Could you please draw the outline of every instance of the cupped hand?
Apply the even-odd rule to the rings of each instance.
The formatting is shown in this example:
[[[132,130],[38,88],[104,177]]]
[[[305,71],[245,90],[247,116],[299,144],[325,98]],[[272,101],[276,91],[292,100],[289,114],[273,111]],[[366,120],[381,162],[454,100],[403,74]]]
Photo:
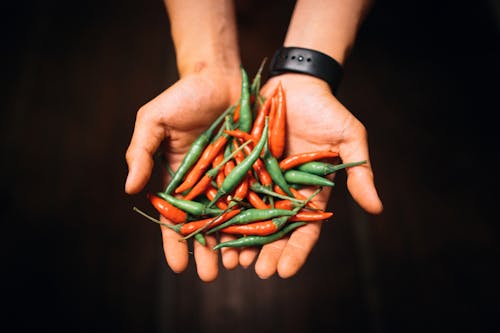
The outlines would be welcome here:
[[[205,68],[195,73],[186,75],[155,98],[140,108],[137,114],[134,131],[126,156],[129,171],[125,186],[126,193],[133,194],[141,191],[149,179],[153,168],[153,155],[161,146],[165,153],[166,158],[172,169],[176,170],[193,141],[228,107],[238,100],[240,93],[241,76],[239,67],[233,70]],[[189,255],[187,241],[180,241],[180,235],[166,227],[162,226],[163,245],[166,259],[168,264],[174,272],[181,272],[185,270],[188,264]],[[212,249],[216,241],[214,237],[207,237],[207,246],[202,246],[194,241],[194,255],[199,277],[206,282],[216,279],[218,272],[218,255]],[[229,268],[235,267],[238,263],[237,251],[223,251],[223,264]],[[169,181],[168,176],[165,172],[165,182]],[[163,223],[171,223],[162,217]],[[224,242],[230,236],[225,236]]]
[[[286,95],[287,117],[287,154],[294,154],[304,152],[326,150],[339,152],[340,159],[345,163],[366,160],[366,164],[347,169],[347,187],[354,200],[367,212],[373,214],[380,214],[383,208],[374,185],[374,179],[372,169],[370,164],[366,129],[361,122],[357,119],[340,103],[330,91],[328,85],[323,81],[310,76],[299,74],[285,74],[271,78],[262,89],[262,94],[267,97],[272,94],[280,80]],[[297,229],[287,237],[266,245],[259,251],[254,248],[243,249],[240,253],[240,263],[244,266],[250,265],[258,254],[255,266],[256,273],[262,278],[268,278],[276,272],[283,278],[294,276],[303,265],[319,237],[322,222],[314,222],[305,225]],[[314,200],[322,208],[326,208],[331,188],[325,188]],[[312,191],[305,191],[306,196]]]

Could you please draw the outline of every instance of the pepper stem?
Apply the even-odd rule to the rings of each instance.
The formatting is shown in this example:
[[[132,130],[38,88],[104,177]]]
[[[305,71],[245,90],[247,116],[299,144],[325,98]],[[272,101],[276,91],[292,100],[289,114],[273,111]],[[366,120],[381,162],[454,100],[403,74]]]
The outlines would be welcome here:
[[[172,230],[179,232],[180,228],[180,225],[170,225],[162,222],[157,219],[154,218],[134,206],[133,209],[133,210],[146,218],[152,222],[167,227]]]

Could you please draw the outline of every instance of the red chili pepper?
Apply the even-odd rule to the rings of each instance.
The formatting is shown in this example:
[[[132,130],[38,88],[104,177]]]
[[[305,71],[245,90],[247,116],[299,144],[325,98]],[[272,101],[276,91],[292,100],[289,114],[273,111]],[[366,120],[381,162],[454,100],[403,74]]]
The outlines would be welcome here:
[[[286,105],[285,94],[280,80],[278,84],[277,95],[276,93],[277,103],[276,110],[272,122],[269,127],[269,148],[272,155],[276,158],[280,158],[284,151],[285,146],[286,122]]]
[[[247,199],[251,205],[255,208],[262,209],[267,209],[271,207],[265,203],[260,197],[258,194],[253,191],[249,190],[247,194]],[[249,182],[251,181],[249,177]]]
[[[251,140],[256,141],[254,137],[250,134],[242,131],[238,129],[234,129],[236,130],[226,130],[223,132],[233,137],[244,140],[245,141]]]
[[[317,151],[313,152],[309,152],[296,154],[287,156],[287,157],[280,161],[279,166],[284,171],[305,163],[325,158],[331,158],[340,156],[338,152],[326,151]]]
[[[233,197],[235,200],[236,201],[243,201],[247,196],[249,190],[248,177],[247,177],[242,180],[242,181],[236,188],[234,191],[234,193]]]
[[[216,197],[217,189],[210,185],[207,187],[205,194],[209,200],[211,200]],[[225,203],[223,199],[219,199],[221,200],[217,200],[215,204],[218,208],[225,210],[229,207],[228,206],[226,202]]]
[[[147,194],[147,198],[148,198],[150,202],[161,215],[166,218],[173,223],[177,224],[181,223],[186,222],[187,218],[187,213],[180,209],[174,206],[161,198],[153,194]]]
[[[274,202],[274,207],[280,209],[286,209],[291,210],[294,208],[294,204],[289,200],[279,200]]]
[[[233,114],[233,121],[235,122],[239,120],[240,112],[240,105],[239,102],[236,106],[236,107]]]
[[[290,221],[318,221],[325,220],[331,217],[333,214],[332,212],[316,211],[300,211],[295,215],[290,218]]]
[[[179,233],[185,236],[206,227],[208,229],[216,226],[226,221],[240,213],[240,209],[234,209],[236,210],[231,210],[219,216],[214,218],[214,217],[186,223],[181,226]]]
[[[198,196],[206,192],[206,190],[211,183],[212,179],[211,175],[205,174],[192,188],[183,198],[185,200],[192,200]]]
[[[250,133],[252,137],[258,140],[262,134],[263,129],[265,124],[265,117],[268,116],[271,103],[271,98],[267,98],[264,103],[260,108],[258,112],[254,122],[253,127]]]
[[[285,224],[289,221],[290,217],[288,216],[280,216],[282,217],[273,218],[272,220],[268,220],[255,222],[245,224],[233,225],[224,228],[220,231],[231,234],[236,234],[258,236],[265,236],[273,234],[282,229]]]

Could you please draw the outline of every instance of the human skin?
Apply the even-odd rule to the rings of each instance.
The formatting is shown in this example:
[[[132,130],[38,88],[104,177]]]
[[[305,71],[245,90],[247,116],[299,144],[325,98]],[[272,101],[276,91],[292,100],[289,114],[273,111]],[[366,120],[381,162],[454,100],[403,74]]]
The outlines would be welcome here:
[[[224,110],[238,100],[240,92],[240,62],[233,5],[232,1],[166,0],[165,4],[169,15],[180,80],[138,110],[133,136],[126,154],[129,171],[124,190],[130,194],[139,193],[148,181],[153,167],[153,153],[162,148],[169,163],[175,171],[193,140]],[[291,154],[304,151],[327,150],[339,151],[343,163],[369,159],[366,129],[331,93],[327,84],[321,80],[304,74],[285,74],[271,78],[262,89],[264,96],[268,96],[280,80],[286,92],[287,114],[287,153]],[[369,3],[361,0],[342,0],[326,1],[320,4],[315,0],[298,0],[295,8],[284,45],[310,48],[328,54],[342,63],[353,45],[356,32]],[[290,236],[267,245],[260,250],[256,248],[242,250],[227,248],[221,249],[222,263],[228,269],[234,269],[239,264],[247,268],[257,257],[255,268],[257,275],[262,278],[268,278],[277,272],[283,279],[292,276],[302,267],[319,236],[322,223],[310,223],[293,231]],[[358,204],[369,213],[377,214],[382,211],[382,205],[375,189],[371,165],[367,164],[347,169],[347,183],[349,191]],[[181,236],[162,225],[163,246],[167,263],[174,272],[182,272],[187,268],[189,256],[187,243],[180,240]],[[213,281],[218,276],[218,253],[211,250],[217,240],[209,235],[206,247],[194,241],[194,257],[199,277],[204,281]],[[330,192],[326,188],[319,196],[320,205],[325,208]],[[221,242],[234,238],[229,235],[221,235]],[[164,223],[171,223],[163,218]],[[165,182],[169,179],[166,173]]]

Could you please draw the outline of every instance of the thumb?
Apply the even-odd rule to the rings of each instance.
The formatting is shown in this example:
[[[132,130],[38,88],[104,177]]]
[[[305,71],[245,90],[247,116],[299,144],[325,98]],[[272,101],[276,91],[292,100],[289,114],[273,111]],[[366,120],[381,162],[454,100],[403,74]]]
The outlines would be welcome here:
[[[375,187],[374,181],[374,177],[369,158],[368,147],[366,136],[366,131],[363,135],[353,136],[351,139],[344,142],[341,148],[340,155],[343,163],[355,162],[367,160],[367,163],[358,166],[347,168],[347,186],[350,193],[354,200],[367,212],[373,214],[380,214],[383,210],[383,206]]]
[[[153,155],[159,147],[161,143],[166,136],[166,130],[154,109],[143,108],[138,111],[136,119],[135,126],[131,141],[126,153],[126,159],[128,166],[128,174],[125,185],[125,189],[126,193],[131,194],[137,193],[143,189],[150,177],[153,167]]]

